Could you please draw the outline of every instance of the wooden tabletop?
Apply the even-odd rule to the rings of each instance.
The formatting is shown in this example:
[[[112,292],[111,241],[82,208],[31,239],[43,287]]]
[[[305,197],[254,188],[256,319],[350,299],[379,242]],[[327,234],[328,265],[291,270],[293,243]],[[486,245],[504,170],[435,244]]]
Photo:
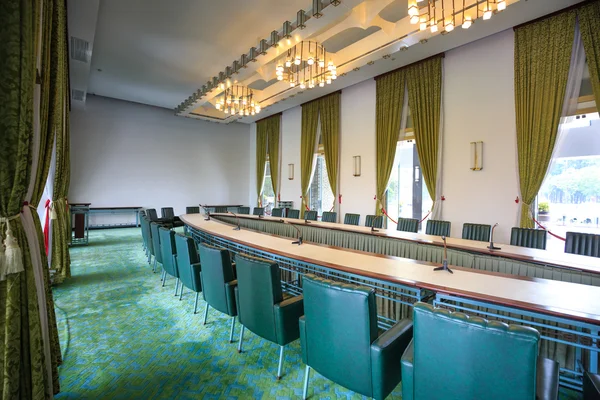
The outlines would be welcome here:
[[[596,257],[583,256],[561,252],[515,246],[494,242],[495,246],[502,249],[492,251],[487,248],[489,242],[478,241],[447,237],[446,240],[448,248],[473,252],[485,255],[496,256],[533,263],[546,265],[593,273],[600,274],[600,259]],[[398,231],[394,229],[377,229],[378,232],[371,233],[371,228],[367,227],[317,221],[309,221],[309,226],[372,235],[382,237],[400,239],[422,244],[427,244],[439,246],[443,246],[443,242],[440,236]],[[282,221],[300,226],[305,224],[303,219],[283,218],[266,216],[261,220],[277,222]],[[260,219],[256,215],[236,215],[240,218],[247,219]],[[211,215],[232,217],[232,213],[211,213]]]
[[[239,231],[233,230],[231,225],[215,220],[205,221],[204,216],[197,214],[187,214],[181,216],[182,221],[194,228],[231,241],[277,255],[381,280],[474,299],[587,322],[600,326],[600,287],[534,278],[521,277],[456,267],[452,267],[454,274],[441,271],[433,272],[434,264],[396,257],[386,256],[310,243],[305,243],[300,246],[291,244],[291,239],[243,229]]]
[[[140,206],[132,206],[128,207],[122,206],[120,207],[94,207],[89,209],[94,210],[124,210],[137,209],[141,209],[144,207]]]

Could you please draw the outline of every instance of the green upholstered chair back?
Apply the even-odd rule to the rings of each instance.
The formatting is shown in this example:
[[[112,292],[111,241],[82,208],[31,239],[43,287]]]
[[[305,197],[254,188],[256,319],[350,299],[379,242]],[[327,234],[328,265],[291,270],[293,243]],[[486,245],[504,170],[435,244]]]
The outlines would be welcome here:
[[[600,235],[594,234],[571,232],[566,232],[565,252],[568,253],[596,257],[600,257]]]
[[[174,211],[172,207],[165,207],[161,208],[161,217],[164,219],[172,220],[175,216]]]
[[[145,215],[140,217],[140,224],[142,236],[144,243],[146,247],[150,247],[148,241],[149,235],[147,235],[147,226],[148,220],[146,216]]]
[[[397,230],[399,231],[410,232],[414,232],[414,233],[418,232],[419,221],[418,219],[406,218],[399,218],[397,224]]]
[[[199,259],[194,240],[190,237],[177,233],[175,235],[175,239],[177,254],[177,266],[179,274],[179,277],[183,285],[196,292],[201,292],[201,284],[199,270]]]
[[[449,221],[435,220],[428,220],[426,226],[426,234],[430,235],[445,236],[450,236],[451,228],[451,224]]]
[[[147,245],[149,253],[153,256],[154,256],[154,248],[153,243],[151,230],[150,226],[151,222],[148,218],[146,218],[145,223],[145,228],[147,239]]]
[[[158,216],[156,210],[152,208],[153,209],[146,209],[146,214],[148,217],[150,221],[154,221],[158,220]]]
[[[283,208],[273,208],[271,212],[271,216],[276,217],[283,217]]]
[[[317,211],[313,210],[307,210],[304,215],[305,219],[305,220],[316,221],[318,216],[317,213]]]
[[[200,208],[197,206],[187,206],[186,209],[186,214],[199,214],[200,212]]]
[[[253,215],[258,216],[263,216],[264,214],[264,208],[262,207],[255,207],[253,210]]]
[[[353,225],[354,225],[358,226],[360,221],[360,214],[346,213],[344,219],[344,224]]]
[[[525,247],[539,249],[546,249],[547,232],[542,229],[531,229],[525,228],[513,227],[511,231],[511,235],[510,242],[511,245]]]
[[[306,350],[306,364],[324,376],[354,391],[372,397],[371,353],[370,349],[371,343],[378,337],[376,303],[373,289],[331,281],[308,274],[303,279],[304,313],[306,337],[302,338],[303,346]]]
[[[239,320],[248,329],[267,340],[277,343],[277,336],[274,305],[282,301],[283,297],[281,286],[279,265],[270,261],[238,254],[236,258],[236,266],[238,282],[238,300],[237,298]]]
[[[176,264],[173,256],[176,254],[175,236],[175,232],[173,230],[162,227],[158,227],[158,232],[160,239],[160,245],[162,260],[162,264],[165,271],[171,276],[178,277],[178,272]]]
[[[474,240],[479,241],[489,241],[490,239],[491,225],[481,224],[464,223],[462,233],[462,239]]]
[[[153,245],[152,253],[155,257],[157,262],[161,263],[162,264],[163,263],[162,258],[162,256],[160,244],[160,238],[158,228],[159,230],[160,225],[154,222],[153,221],[150,225],[152,239]]]
[[[201,276],[204,300],[212,307],[231,316],[237,316],[235,302],[235,298],[233,294],[233,287],[224,285],[235,280],[229,252],[223,249],[219,249],[202,243],[199,247],[199,254],[202,267]]]
[[[365,222],[365,226],[369,227],[378,228],[383,228],[383,216],[369,215],[367,215],[366,218]]]
[[[292,218],[299,219],[300,215],[300,210],[296,209],[289,209],[287,214],[287,218]]]
[[[238,207],[238,214],[248,215],[250,212],[250,207],[242,206],[243,207]]]
[[[216,210],[213,212],[218,213],[227,213],[228,211],[227,207],[221,206],[217,206],[213,208]]]
[[[414,376],[413,383],[414,399],[437,399],[441,397],[449,399],[536,399],[536,368],[538,352],[539,333],[532,328],[492,321],[477,317],[470,317],[461,313],[453,313],[444,309],[435,309],[430,304],[418,303],[414,305]]]
[[[334,223],[337,222],[337,213],[335,212],[323,212],[321,220],[323,222],[330,222]]]

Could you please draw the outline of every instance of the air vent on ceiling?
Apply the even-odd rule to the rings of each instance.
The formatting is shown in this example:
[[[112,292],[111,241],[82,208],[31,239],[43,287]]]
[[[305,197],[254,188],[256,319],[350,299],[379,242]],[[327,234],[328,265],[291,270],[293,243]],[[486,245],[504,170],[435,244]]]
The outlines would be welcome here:
[[[71,59],[87,63],[89,62],[89,42],[80,38],[75,37],[71,36],[70,40],[71,54]]]
[[[74,101],[79,101],[84,102],[85,100],[86,94],[84,91],[76,89],[72,89],[71,92],[73,102]]]

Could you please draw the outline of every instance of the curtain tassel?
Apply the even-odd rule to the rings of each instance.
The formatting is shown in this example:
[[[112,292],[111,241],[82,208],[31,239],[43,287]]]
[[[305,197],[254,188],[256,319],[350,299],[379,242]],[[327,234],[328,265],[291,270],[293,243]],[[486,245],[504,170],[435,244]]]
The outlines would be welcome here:
[[[0,218],[0,227],[4,224],[7,226],[5,234],[4,247],[0,253],[0,280],[5,280],[7,275],[22,272],[24,271],[22,252],[10,227],[9,221],[19,218],[20,214],[15,215],[15,216],[7,218]]]
[[[50,219],[55,220],[57,219],[57,214],[55,208],[55,202],[51,202],[50,205]]]
[[[6,258],[4,249],[4,245],[0,242],[0,281],[4,281],[6,278]]]

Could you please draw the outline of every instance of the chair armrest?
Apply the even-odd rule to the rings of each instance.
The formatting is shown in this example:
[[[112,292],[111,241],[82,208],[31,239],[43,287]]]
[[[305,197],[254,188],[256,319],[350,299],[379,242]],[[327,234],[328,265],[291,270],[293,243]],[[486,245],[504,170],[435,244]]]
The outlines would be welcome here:
[[[237,280],[233,280],[225,283],[226,298],[228,314],[231,316],[237,316],[237,308],[235,294],[235,290],[237,287]]]
[[[396,324],[390,329],[378,337],[371,345],[372,380],[373,384],[373,397],[382,399],[392,392],[401,379],[401,368],[398,361],[411,341],[413,334],[413,324],[411,320],[405,319]]]
[[[300,296],[292,297],[274,305],[275,320],[276,326],[277,340],[279,345],[283,346],[299,338],[299,318],[304,314],[303,301],[303,297],[301,294]]]
[[[193,263],[192,265],[191,263],[192,278],[193,284],[195,289],[198,289],[195,291],[200,291],[202,286],[201,285],[201,279],[200,275],[201,271],[201,264],[199,263]]]
[[[583,395],[584,400],[600,399],[600,375],[592,374],[586,371],[583,376]]]
[[[404,353],[401,359],[402,383],[402,399],[407,400],[414,400],[414,343],[412,340],[411,342],[404,352]]]
[[[307,344],[305,318],[304,316],[303,316],[299,318],[299,332],[300,336],[301,346],[302,359],[303,363],[308,365],[308,353]]]

